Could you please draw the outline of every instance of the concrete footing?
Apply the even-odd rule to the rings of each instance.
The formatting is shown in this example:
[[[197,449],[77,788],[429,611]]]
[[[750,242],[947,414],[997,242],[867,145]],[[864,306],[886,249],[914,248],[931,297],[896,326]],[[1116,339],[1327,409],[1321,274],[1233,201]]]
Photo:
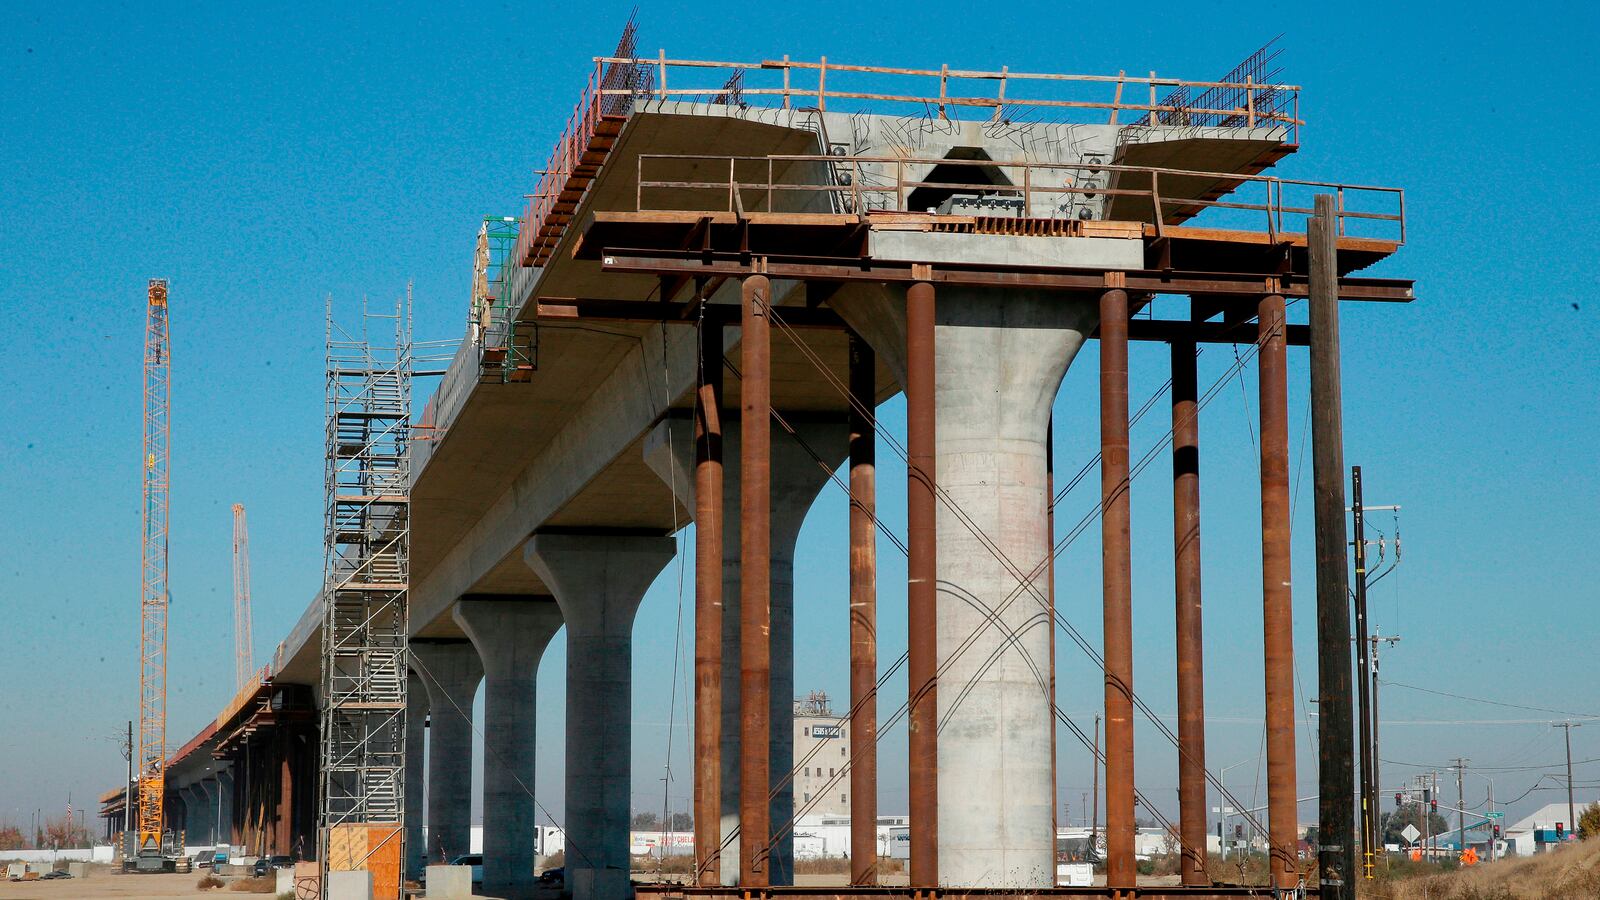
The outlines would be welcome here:
[[[555,596],[567,628],[566,829],[566,874],[576,900],[625,900],[630,895],[629,856],[632,632],[634,616],[646,590],[675,553],[675,541],[663,536],[537,534],[524,546],[524,559]]]
[[[413,641],[410,649],[428,690],[430,711],[427,792],[427,861],[431,864],[447,862],[469,851],[471,795],[472,705],[483,670],[476,650],[468,640],[450,641]]]
[[[536,682],[538,665],[548,643],[562,625],[561,611],[552,597],[507,596],[490,598],[464,598],[451,613],[478,651],[483,666],[485,682],[484,738],[485,752],[483,811],[483,891],[502,900],[526,900],[535,890],[536,805],[534,801]]]

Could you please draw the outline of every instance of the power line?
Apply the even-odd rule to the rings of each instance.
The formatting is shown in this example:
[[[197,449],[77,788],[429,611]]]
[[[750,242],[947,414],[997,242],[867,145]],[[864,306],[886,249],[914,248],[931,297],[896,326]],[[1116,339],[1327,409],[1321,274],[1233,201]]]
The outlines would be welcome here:
[[[1600,719],[1600,714],[1590,713],[1581,713],[1551,708],[1523,705],[1452,693],[1394,681],[1380,680],[1381,684],[1442,696],[1485,704],[1530,711],[1546,712],[1586,719]]]

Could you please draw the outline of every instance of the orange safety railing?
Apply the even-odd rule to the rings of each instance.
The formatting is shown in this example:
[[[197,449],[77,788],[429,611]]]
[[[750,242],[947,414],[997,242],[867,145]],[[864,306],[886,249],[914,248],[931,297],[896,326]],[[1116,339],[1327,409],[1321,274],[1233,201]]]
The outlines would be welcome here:
[[[842,157],[822,155],[727,156],[682,154],[641,154],[637,160],[635,206],[638,211],[748,212],[757,210],[776,211],[779,197],[803,204],[792,195],[829,196],[831,209],[853,214],[926,212],[908,206],[909,195],[920,188],[1014,198],[1021,218],[1060,218],[1057,197],[1138,197],[1149,203],[1149,223],[1160,235],[1166,227],[1210,209],[1241,211],[1249,218],[1258,213],[1269,236],[1286,233],[1285,219],[1314,214],[1308,198],[1303,205],[1285,199],[1285,194],[1334,193],[1338,235],[1345,236],[1352,223],[1391,223],[1377,226],[1392,232],[1382,238],[1404,244],[1406,237],[1404,189],[1399,188],[1145,166],[1091,163],[1027,162],[893,157]],[[923,181],[908,176],[907,167],[984,167],[1006,174],[1011,184]],[[1162,178],[1227,186],[1229,199],[1162,195]],[[716,180],[646,178],[651,163],[689,165],[728,175]],[[692,196],[714,195],[719,199],[705,203],[653,205],[646,200],[668,190]],[[814,165],[828,180],[780,181],[777,177],[793,171],[796,165]],[[1233,195],[1240,190],[1260,190],[1259,201]],[[1036,216],[1036,200],[1044,200],[1049,212]],[[1096,183],[1077,183],[1076,175],[1092,176]],[[765,168],[765,180],[749,180],[752,167],[758,177]],[[892,180],[884,174],[892,166]],[[1103,174],[1109,183],[1098,183]]]
[[[609,148],[604,139],[614,136],[636,99],[687,100],[742,106],[755,104],[826,111],[830,104],[858,110],[866,101],[913,107],[931,118],[952,119],[963,109],[985,110],[993,122],[1004,122],[1010,109],[1102,112],[1107,124],[1140,127],[1282,127],[1284,143],[1298,144],[1298,86],[1255,82],[1189,81],[1155,75],[1083,75],[953,69],[946,65],[933,69],[878,67],[789,59],[740,62],[669,59],[663,53],[652,59],[624,55],[596,57],[588,81],[531,195],[513,257],[524,265],[540,264],[549,257]],[[704,85],[685,85],[682,80],[703,77],[710,69],[716,74]],[[1195,91],[1208,105],[1193,105],[1186,99]],[[1110,96],[1081,96],[1082,91],[1108,92]],[[631,51],[631,40],[625,35],[623,53]],[[974,83],[987,87],[982,93],[969,89]]]

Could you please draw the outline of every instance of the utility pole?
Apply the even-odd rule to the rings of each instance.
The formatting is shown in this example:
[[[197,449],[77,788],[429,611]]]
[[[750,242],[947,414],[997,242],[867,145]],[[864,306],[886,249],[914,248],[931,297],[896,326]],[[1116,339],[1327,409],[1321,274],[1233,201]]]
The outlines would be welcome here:
[[[1092,856],[1097,854],[1098,848],[1098,791],[1100,764],[1099,735],[1100,731],[1100,715],[1095,714],[1094,722],[1093,783],[1093,798],[1091,806],[1090,849]]]
[[[1374,793],[1372,802],[1375,815],[1378,808],[1377,794],[1381,786],[1381,761],[1379,737],[1380,724],[1379,707],[1379,672],[1380,666],[1378,648],[1379,642],[1386,642],[1392,647],[1401,640],[1400,636],[1371,635],[1368,639],[1371,650],[1371,665],[1370,720],[1371,724],[1372,786]]]
[[[1573,783],[1570,732],[1573,727],[1581,727],[1581,723],[1568,722],[1554,723],[1552,727],[1565,728],[1568,808],[1568,819],[1566,825],[1566,833],[1570,835],[1576,833],[1575,809],[1573,797]]]
[[[1500,830],[1499,819],[1492,819],[1490,826],[1490,831],[1488,845],[1488,852],[1489,862],[1494,862],[1496,857],[1496,848]],[[1489,811],[1492,813],[1496,811],[1494,801],[1494,790],[1493,781],[1489,779],[1488,793],[1487,798]]]
[[[1358,660],[1357,685],[1359,711],[1360,769],[1359,783],[1362,845],[1363,877],[1368,880],[1374,878],[1376,823],[1375,777],[1373,773],[1372,718],[1370,700],[1370,650],[1368,640],[1367,605],[1367,570],[1361,471],[1360,466],[1352,466],[1351,471],[1354,566],[1354,598],[1357,656]]]
[[[1458,849],[1462,852],[1466,850],[1465,829],[1465,814],[1463,780],[1464,768],[1470,760],[1458,757],[1454,761],[1454,766],[1457,776],[1458,798],[1457,812],[1458,816]]]
[[[1322,900],[1354,900],[1356,871],[1352,842],[1356,831],[1351,799],[1355,791],[1351,742],[1352,724],[1348,547],[1345,515],[1343,438],[1338,309],[1337,226],[1333,195],[1320,193],[1313,198],[1316,215],[1307,222],[1307,246],[1310,259],[1309,337],[1315,521],[1318,673],[1317,697],[1322,718],[1319,730],[1319,884]]]

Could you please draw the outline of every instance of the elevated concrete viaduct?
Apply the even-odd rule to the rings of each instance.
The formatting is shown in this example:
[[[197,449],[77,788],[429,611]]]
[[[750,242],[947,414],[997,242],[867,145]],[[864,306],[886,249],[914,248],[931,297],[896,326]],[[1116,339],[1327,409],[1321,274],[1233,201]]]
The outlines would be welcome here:
[[[779,890],[793,881],[792,733],[795,541],[810,506],[836,468],[851,458],[853,639],[867,674],[852,679],[850,724],[875,734],[871,463],[849,429],[874,428],[878,402],[906,391],[909,488],[912,886],[1033,892],[1054,888],[1055,729],[1050,446],[1051,410],[1063,377],[1085,340],[1100,340],[1108,886],[1133,889],[1134,782],[1126,347],[1130,339],[1172,342],[1177,379],[1200,342],[1242,343],[1261,353],[1262,433],[1282,423],[1285,347],[1306,343],[1306,329],[1285,317],[1285,299],[1309,295],[1305,207],[1285,199],[1285,186],[1339,193],[1338,292],[1345,300],[1410,300],[1410,282],[1350,276],[1400,247],[1404,212],[1356,211],[1357,189],[1257,175],[1297,147],[1296,87],[1262,84],[1254,71],[1212,82],[839,67],[788,61],[738,66],[721,91],[692,88],[720,65],[603,58],[486,297],[482,322],[464,341],[422,419],[432,438],[413,445],[407,868],[466,851],[471,733],[485,743],[485,882],[500,897],[532,892],[534,671],[550,636],[565,627],[567,889],[579,900],[627,898],[633,613],[674,553],[673,532],[696,521],[696,748],[695,784],[697,885],[680,891]],[[299,767],[312,698],[287,687],[316,683],[316,604],[281,648],[260,694],[238,702],[212,752],[232,765],[234,831],[276,853],[307,835]],[[1262,481],[1269,734],[1294,727],[1280,688],[1291,669],[1286,513]],[[1198,727],[1198,637],[1179,646],[1183,842],[1204,847],[1205,762]],[[1271,741],[1269,829],[1277,887],[1296,884],[1293,746]],[[1111,100],[1007,100],[1009,83],[1116,88]],[[838,86],[861,73],[934,79],[940,92],[914,96]],[[1198,630],[1198,567],[1188,556],[1176,606]],[[1176,467],[1179,533],[1198,535],[1198,506]],[[1133,318],[1162,293],[1190,298],[1182,319]],[[1173,420],[1187,455],[1198,453],[1193,396]],[[849,789],[877,795],[872,756],[861,753]],[[1263,472],[1280,475],[1287,447],[1262,441]],[[1000,88],[989,100],[950,89],[962,77]],[[468,721],[479,679],[487,685],[484,721]],[[417,827],[425,782],[428,811],[426,852]],[[1185,865],[1185,885],[1209,887],[1201,867]],[[854,878],[870,892],[875,869],[861,865]],[[1097,121],[1038,121],[1088,111]],[[430,720],[426,765],[419,723]],[[865,97],[899,109],[870,112]]]

